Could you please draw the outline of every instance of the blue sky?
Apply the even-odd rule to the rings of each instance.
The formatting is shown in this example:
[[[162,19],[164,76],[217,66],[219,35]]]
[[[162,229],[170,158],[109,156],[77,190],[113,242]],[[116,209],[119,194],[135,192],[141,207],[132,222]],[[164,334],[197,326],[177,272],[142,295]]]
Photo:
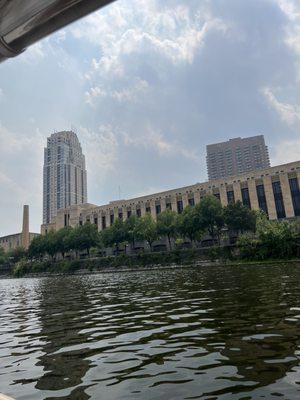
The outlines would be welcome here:
[[[87,159],[89,203],[104,204],[119,197],[119,185],[122,199],[194,183],[206,180],[205,149],[206,144],[225,140],[232,137],[264,134],[270,151],[272,165],[300,159],[300,2],[296,0],[121,0],[81,20],[33,46],[18,58],[10,60],[0,65],[0,235],[20,231],[22,204],[30,204],[31,230],[39,231],[42,212],[42,175],[43,149],[47,137],[55,130],[63,130],[75,127]]]

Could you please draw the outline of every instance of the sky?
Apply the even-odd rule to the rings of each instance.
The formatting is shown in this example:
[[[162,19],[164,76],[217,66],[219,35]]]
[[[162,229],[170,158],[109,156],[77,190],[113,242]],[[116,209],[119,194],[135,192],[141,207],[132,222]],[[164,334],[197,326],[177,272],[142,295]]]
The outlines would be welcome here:
[[[21,231],[23,204],[30,204],[30,230],[39,232],[42,219],[42,182],[43,150],[48,136],[55,131],[75,129],[86,157],[88,176],[88,202],[100,205],[119,198],[128,198],[183,186],[207,180],[205,155],[207,144],[235,138],[264,134],[270,153],[272,165],[299,160],[300,150],[300,2],[295,0],[119,0],[114,3],[65,28],[31,47],[20,56],[0,64],[0,236]]]

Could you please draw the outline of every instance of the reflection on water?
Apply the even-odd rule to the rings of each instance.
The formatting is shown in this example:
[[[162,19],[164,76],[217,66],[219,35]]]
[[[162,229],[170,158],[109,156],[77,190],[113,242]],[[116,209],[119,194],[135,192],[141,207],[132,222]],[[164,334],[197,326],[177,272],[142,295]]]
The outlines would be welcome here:
[[[0,280],[0,391],[21,400],[48,399],[103,399],[107,400],[126,399],[179,399],[241,399],[300,399],[300,266],[238,267],[222,267],[169,270],[35,279]]]

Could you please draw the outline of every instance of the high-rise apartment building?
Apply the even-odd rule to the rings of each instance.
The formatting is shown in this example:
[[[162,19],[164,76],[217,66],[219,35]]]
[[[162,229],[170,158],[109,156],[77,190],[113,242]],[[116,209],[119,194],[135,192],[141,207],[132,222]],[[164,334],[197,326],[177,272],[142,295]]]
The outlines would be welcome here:
[[[257,136],[242,138],[237,138],[231,139],[225,142],[207,145],[207,167],[209,180],[223,178],[249,172],[267,168],[270,167],[268,148],[265,143],[263,134]]]
[[[43,223],[50,223],[57,214],[57,210],[73,205],[87,203],[87,176],[85,162],[85,158],[82,152],[82,149],[76,134],[71,131],[63,131],[61,132],[56,132],[47,138],[47,146],[44,150],[43,187]]]

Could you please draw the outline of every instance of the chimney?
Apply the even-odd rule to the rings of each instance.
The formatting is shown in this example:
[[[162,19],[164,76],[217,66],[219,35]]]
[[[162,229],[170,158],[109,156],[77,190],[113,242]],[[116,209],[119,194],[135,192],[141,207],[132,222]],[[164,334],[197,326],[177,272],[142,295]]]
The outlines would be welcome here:
[[[28,205],[24,205],[23,208],[23,218],[22,237],[22,246],[27,250],[29,246],[29,207]]]

